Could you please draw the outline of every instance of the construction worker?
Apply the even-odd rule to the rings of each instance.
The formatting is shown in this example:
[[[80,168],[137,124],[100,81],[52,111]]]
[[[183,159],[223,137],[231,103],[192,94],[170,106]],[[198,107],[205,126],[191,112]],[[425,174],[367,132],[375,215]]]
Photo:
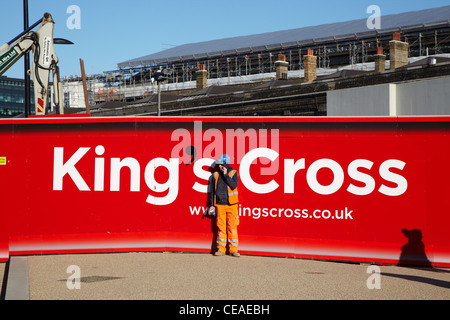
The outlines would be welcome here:
[[[209,203],[215,204],[209,208],[210,215],[216,213],[216,219],[218,231],[217,236],[217,251],[214,256],[223,256],[226,252],[226,246],[228,242],[230,255],[234,257],[239,257],[238,248],[238,237],[237,228],[239,224],[238,203],[238,183],[239,179],[237,171],[230,167],[230,157],[227,155],[222,155],[216,162],[219,167],[218,172],[214,172],[212,183],[215,183],[211,189]]]

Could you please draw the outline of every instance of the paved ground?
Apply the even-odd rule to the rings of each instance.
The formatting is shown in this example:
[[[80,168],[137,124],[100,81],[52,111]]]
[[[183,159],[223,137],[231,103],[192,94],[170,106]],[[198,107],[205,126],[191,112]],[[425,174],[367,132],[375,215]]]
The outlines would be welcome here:
[[[296,300],[351,300],[359,299],[372,300],[450,300],[450,268],[427,269],[386,266],[379,267],[381,273],[378,282],[375,273],[368,273],[368,265],[266,257],[244,256],[237,258],[228,256],[217,257],[207,254],[173,253],[119,253],[115,254],[86,254],[31,256],[27,257],[29,282],[29,299],[34,300],[138,300]],[[0,282],[3,278],[6,264],[0,263]],[[75,285],[78,277],[80,288],[70,290],[67,283]],[[380,289],[368,289],[368,278],[371,285],[380,284]]]
[[[6,263],[0,263],[0,296],[0,300],[3,300],[4,298],[4,291],[5,291],[3,287],[4,279],[5,275],[5,271]]]

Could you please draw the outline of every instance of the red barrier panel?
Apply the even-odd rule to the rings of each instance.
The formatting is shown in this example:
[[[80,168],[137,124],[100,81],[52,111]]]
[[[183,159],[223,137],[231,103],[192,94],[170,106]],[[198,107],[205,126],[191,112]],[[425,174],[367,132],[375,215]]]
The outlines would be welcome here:
[[[210,252],[214,246],[214,220],[202,216],[206,205],[208,180],[211,176],[209,165],[224,152],[232,158],[232,166],[239,171],[240,253],[247,254],[384,263],[450,266],[449,210],[450,172],[447,160],[450,156],[450,117],[400,118],[175,118],[134,117],[130,118],[57,118],[0,120],[0,193],[1,197],[0,226],[0,259],[7,260],[10,255],[85,252],[151,251],[168,250],[198,252]]]

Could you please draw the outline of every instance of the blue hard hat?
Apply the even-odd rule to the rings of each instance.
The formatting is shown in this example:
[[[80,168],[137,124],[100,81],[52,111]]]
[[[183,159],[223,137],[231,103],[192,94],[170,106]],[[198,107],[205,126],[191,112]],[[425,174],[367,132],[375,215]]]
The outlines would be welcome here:
[[[216,163],[219,164],[229,164],[230,162],[230,158],[229,156],[225,154],[225,155],[220,156]]]

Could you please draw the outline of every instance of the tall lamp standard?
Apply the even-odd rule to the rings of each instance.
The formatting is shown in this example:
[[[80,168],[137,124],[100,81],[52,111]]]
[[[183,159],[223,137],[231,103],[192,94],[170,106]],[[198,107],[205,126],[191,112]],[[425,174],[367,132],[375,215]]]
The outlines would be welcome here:
[[[28,73],[28,71],[30,68],[30,56],[28,52],[24,57],[24,72],[25,100],[25,116],[27,119],[29,115],[31,110],[31,102],[30,77]],[[24,30],[27,30],[29,27],[28,1],[29,0],[23,0],[23,8],[24,26]]]
[[[158,99],[157,116],[160,117],[161,115],[161,83],[167,79],[164,75],[166,72],[159,70],[153,74],[153,78],[155,82],[156,80],[158,87]]]

